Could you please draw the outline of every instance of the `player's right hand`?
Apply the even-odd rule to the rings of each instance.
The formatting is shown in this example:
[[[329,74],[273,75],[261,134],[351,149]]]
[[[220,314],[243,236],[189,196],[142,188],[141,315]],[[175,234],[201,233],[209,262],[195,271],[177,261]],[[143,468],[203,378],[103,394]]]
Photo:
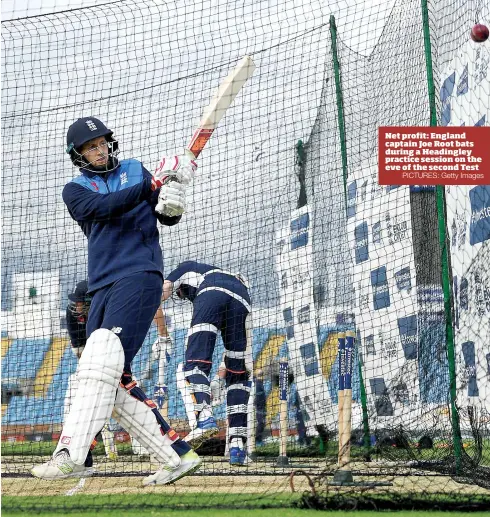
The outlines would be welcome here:
[[[155,190],[165,184],[165,181],[170,178],[174,179],[184,185],[189,185],[194,178],[197,167],[194,156],[187,148],[183,153],[163,157],[159,163],[153,174],[152,184]]]

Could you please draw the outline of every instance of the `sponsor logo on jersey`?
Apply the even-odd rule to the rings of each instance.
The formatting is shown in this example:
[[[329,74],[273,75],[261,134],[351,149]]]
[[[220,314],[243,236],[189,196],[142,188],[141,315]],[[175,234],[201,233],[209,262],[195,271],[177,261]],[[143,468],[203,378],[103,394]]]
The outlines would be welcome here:
[[[128,181],[127,174],[126,172],[122,172],[120,175],[120,184],[123,185],[127,183]]]
[[[373,305],[375,310],[383,309],[390,305],[390,301],[389,290],[386,273],[386,266],[381,266],[381,267],[371,271],[371,281],[373,293]]]
[[[122,328],[120,327],[113,327],[111,330],[112,332],[116,334],[120,334],[122,332]]]
[[[89,183],[93,186],[96,191],[99,191],[99,188],[96,182],[94,181],[93,181]]]
[[[69,445],[71,442],[71,437],[67,436],[62,436],[61,439],[61,443],[65,445]]]

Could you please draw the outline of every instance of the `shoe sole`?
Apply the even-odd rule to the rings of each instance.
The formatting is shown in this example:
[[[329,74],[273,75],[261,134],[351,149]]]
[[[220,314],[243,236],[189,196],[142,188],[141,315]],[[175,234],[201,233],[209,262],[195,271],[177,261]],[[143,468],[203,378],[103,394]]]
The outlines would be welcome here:
[[[203,445],[203,443],[212,437],[218,434],[220,429],[216,428],[212,428],[208,430],[203,431],[205,432],[204,433],[188,441],[184,439],[194,450],[196,450]]]
[[[162,483],[153,482],[146,484],[142,485],[145,486],[152,486],[165,485],[169,485],[174,483],[179,480],[183,477],[189,475],[195,471],[199,469],[202,463],[202,460],[199,460],[198,463],[190,467],[190,468],[183,472],[175,478],[170,481],[169,481]]]

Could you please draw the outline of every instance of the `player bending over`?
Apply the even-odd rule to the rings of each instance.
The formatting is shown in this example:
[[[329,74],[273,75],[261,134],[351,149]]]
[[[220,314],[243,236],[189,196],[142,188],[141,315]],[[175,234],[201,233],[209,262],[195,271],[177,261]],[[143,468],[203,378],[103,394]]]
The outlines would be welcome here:
[[[143,479],[143,485],[170,483],[197,469],[202,461],[160,415],[155,405],[132,378],[131,362],[141,347],[161,299],[163,283],[163,261],[156,221],[168,227],[178,223],[185,208],[185,186],[193,180],[196,164],[186,154],[165,158],[157,176],[153,176],[135,159],[118,161],[118,143],[113,137],[113,132],[95,117],[80,118],[70,126],[67,135],[67,152],[75,166],[79,167],[81,174],[64,186],[63,199],[72,218],[79,224],[88,240],[88,292],[93,297],[87,323],[87,341],[78,366],[78,389],[63,427],[59,441],[51,460],[32,469],[33,476],[50,480],[87,475],[87,469],[92,463],[90,448],[92,441],[111,415],[162,464],[156,473]],[[173,177],[168,183],[162,184],[167,176]]]
[[[213,416],[210,398],[210,375],[213,353],[218,332],[221,332],[225,349],[224,354],[227,410],[228,418],[230,464],[243,465],[247,462],[246,446],[247,438],[247,407],[251,389],[252,367],[251,330],[251,305],[247,281],[241,276],[213,266],[193,261],[185,261],[168,275],[164,283],[163,296],[164,301],[169,298],[174,290],[179,298],[189,300],[194,304],[191,325],[187,335],[187,344],[183,374],[185,378],[182,394],[190,424],[194,421],[195,425],[185,440],[195,448],[199,447],[205,440],[218,433],[219,429]]]

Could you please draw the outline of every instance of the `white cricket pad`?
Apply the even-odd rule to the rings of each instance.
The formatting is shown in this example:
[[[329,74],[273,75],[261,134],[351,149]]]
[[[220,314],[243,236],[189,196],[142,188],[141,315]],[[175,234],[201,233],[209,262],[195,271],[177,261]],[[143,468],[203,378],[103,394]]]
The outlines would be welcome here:
[[[67,449],[73,462],[78,465],[82,465],[85,461],[91,444],[95,436],[102,428],[112,413],[117,389],[124,368],[124,351],[121,343],[117,335],[107,329],[98,329],[92,333],[87,342],[77,370],[78,386],[75,396],[72,400],[70,411],[65,421],[55,453],[62,449]]]
[[[117,391],[116,400],[113,413],[113,417],[146,449],[151,456],[161,463],[173,468],[177,468],[181,461],[179,456],[171,446],[173,442],[167,434],[162,435],[161,428],[156,419],[155,415],[148,405],[132,396],[124,387],[120,386]]]
[[[195,410],[195,406],[192,392],[189,388],[186,380],[185,373],[183,370],[183,363],[179,363],[177,367],[176,374],[176,380],[177,386],[181,394],[183,401],[189,424],[191,429],[195,428],[197,425],[197,420]]]

